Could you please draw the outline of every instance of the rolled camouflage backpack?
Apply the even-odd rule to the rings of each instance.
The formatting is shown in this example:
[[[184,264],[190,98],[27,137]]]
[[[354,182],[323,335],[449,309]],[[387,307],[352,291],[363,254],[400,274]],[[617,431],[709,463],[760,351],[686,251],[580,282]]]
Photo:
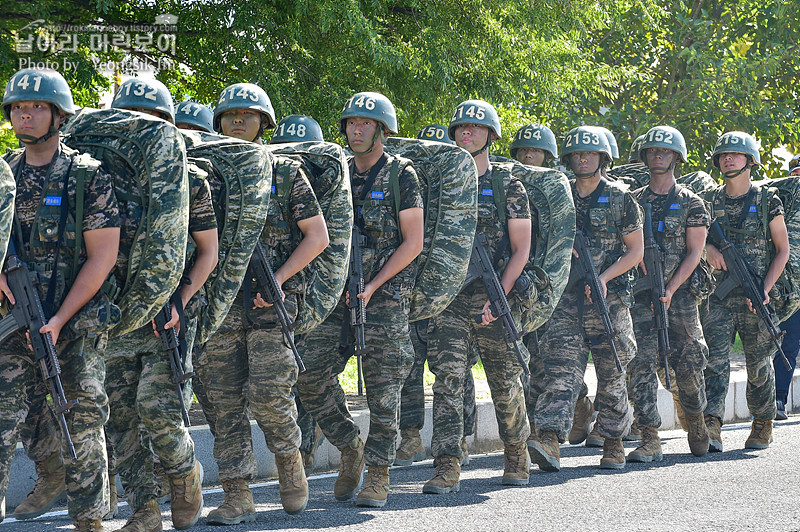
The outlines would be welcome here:
[[[353,211],[348,164],[344,151],[339,145],[327,142],[301,142],[297,143],[275,144],[265,147],[274,154],[299,161],[305,169],[326,221],[330,243],[303,271],[306,277],[305,291],[301,299],[294,331],[297,335],[309,332],[327,318],[334,309],[343,292],[348,270],[353,218]],[[288,198],[291,175],[280,180],[283,189],[272,192],[282,198]],[[288,170],[290,165],[280,165],[276,171]]]
[[[630,190],[635,190],[649,184],[650,180],[650,174],[647,166],[639,162],[620,165],[608,170],[608,175],[610,179],[618,181],[629,186]]]
[[[15,195],[16,189],[14,177],[7,163],[2,159],[0,159],[0,266],[4,264],[6,252],[12,226],[14,210]]]
[[[492,171],[503,179],[505,189],[511,176],[518,178],[523,184],[529,197],[530,209],[536,213],[532,235],[531,250],[528,263],[522,273],[528,277],[529,289],[523,295],[513,291],[521,302],[522,314],[520,329],[521,334],[528,334],[541,326],[550,318],[566,287],[569,276],[574,237],[576,228],[575,211],[569,180],[562,172],[548,168],[526,166],[506,158],[491,156]],[[499,203],[505,203],[504,198],[498,198]]]
[[[707,192],[717,187],[718,185],[714,178],[704,171],[695,171],[677,178],[676,179],[677,183],[684,185],[702,198],[704,198]]]
[[[264,146],[229,137],[203,132],[183,130],[189,160],[207,173],[217,219],[219,239],[219,260],[203,287],[207,303],[200,311],[195,343],[202,346],[221,325],[240,288],[256,243],[265,223],[272,178],[272,158]]]
[[[188,231],[188,184],[185,146],[179,130],[169,122],[145,114],[119,109],[97,110],[85,108],[69,121],[63,132],[65,144],[82,152],[88,153],[103,163],[103,168],[111,175],[120,212],[121,224],[120,248],[115,274],[118,292],[114,300],[121,310],[121,320],[109,333],[110,338],[126,334],[149,322],[170,297],[178,285],[183,270]]]
[[[384,148],[387,153],[411,160],[422,185],[425,208],[425,229],[423,249],[417,259],[417,276],[410,302],[409,321],[417,321],[438,315],[454,300],[466,278],[477,221],[477,170],[473,159],[468,152],[456,146],[437,142],[394,137],[389,137]]]

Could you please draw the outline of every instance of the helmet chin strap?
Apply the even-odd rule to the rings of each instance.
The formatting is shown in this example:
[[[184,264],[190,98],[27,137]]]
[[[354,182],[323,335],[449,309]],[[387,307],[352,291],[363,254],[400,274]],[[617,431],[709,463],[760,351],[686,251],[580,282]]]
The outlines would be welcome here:
[[[48,132],[44,135],[38,138],[34,136],[25,134],[16,134],[16,138],[25,144],[36,145],[46,142],[53,136],[58,134],[58,129],[56,126],[56,116],[57,108],[51,103],[52,120]]]
[[[731,179],[736,177],[740,175],[745,171],[749,169],[753,166],[748,162],[744,167],[738,170],[732,170],[727,172],[723,172],[723,176],[727,179]]]
[[[371,154],[374,149],[375,144],[379,138],[383,144],[385,139],[383,129],[382,127],[377,127],[375,133],[372,138],[372,141],[368,149],[360,153],[360,155]],[[348,145],[349,147],[349,140]],[[355,154],[355,151],[353,150]],[[352,146],[351,149],[352,151]]]
[[[470,152],[470,154],[473,158],[478,155],[488,150],[492,143],[493,142],[491,138],[491,132],[487,137],[487,141],[485,145],[480,149],[474,152]]]

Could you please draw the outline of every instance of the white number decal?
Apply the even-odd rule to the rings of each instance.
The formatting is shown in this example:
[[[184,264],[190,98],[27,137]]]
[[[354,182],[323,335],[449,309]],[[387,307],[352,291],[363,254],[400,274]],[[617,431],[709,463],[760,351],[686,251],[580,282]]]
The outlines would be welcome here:
[[[485,113],[484,109],[480,108],[477,108],[477,110],[475,114],[475,118],[479,120],[481,120],[485,119]]]
[[[281,123],[283,124],[280,124],[276,133],[280,136],[284,135],[284,132],[285,124]]]
[[[306,128],[304,124],[298,124],[296,129],[296,133],[298,137],[305,137],[306,135]]]
[[[145,94],[145,98],[154,101],[158,100],[157,99],[156,97],[157,91],[155,88],[151,88],[151,90]]]
[[[19,77],[16,81],[16,87],[20,87],[24,90],[28,90],[29,80],[29,76],[30,75],[26,74],[23,76]]]
[[[143,96],[145,93],[145,87],[143,83],[139,82],[137,82],[136,84],[135,82],[135,87],[133,92],[135,96]]]

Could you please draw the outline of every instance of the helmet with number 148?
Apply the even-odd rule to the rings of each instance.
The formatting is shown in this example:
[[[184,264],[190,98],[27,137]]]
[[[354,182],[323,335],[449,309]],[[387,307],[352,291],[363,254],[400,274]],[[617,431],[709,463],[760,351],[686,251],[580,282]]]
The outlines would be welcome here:
[[[324,141],[323,133],[321,127],[317,121],[308,116],[295,114],[283,118],[278,123],[272,138],[269,144],[278,144],[285,143],[315,141],[320,142]]]

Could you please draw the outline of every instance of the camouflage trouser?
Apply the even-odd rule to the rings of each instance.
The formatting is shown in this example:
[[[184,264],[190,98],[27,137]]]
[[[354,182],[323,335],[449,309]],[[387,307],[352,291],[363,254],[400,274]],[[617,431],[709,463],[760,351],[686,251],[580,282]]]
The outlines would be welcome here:
[[[415,354],[414,363],[408,377],[402,387],[401,395],[400,430],[415,428],[420,430],[424,427],[425,411],[424,386],[423,382],[425,362],[427,358],[427,331],[429,320],[425,319],[410,324],[412,342]],[[477,362],[477,353],[473,347],[471,356],[468,362],[468,368],[465,375],[463,403],[464,407],[464,437],[475,434],[476,416],[475,385],[471,369]]]
[[[701,318],[706,340],[709,350],[708,363],[704,373],[708,403],[705,413],[723,420],[730,376],[730,353],[736,333],[740,336],[745,356],[747,372],[746,399],[751,414],[754,418],[762,420],[773,420],[776,414],[775,389],[775,376],[772,361],[774,346],[766,327],[760,319],[748,309],[746,300],[741,289],[735,289],[721,302],[713,293],[707,304],[707,310]]]
[[[295,384],[293,391],[295,402],[298,414],[297,424],[301,431],[301,440],[300,449],[306,452],[310,452],[314,448],[316,441],[316,422],[311,414],[306,410],[301,401]]]
[[[195,459],[193,441],[183,423],[180,405],[172,378],[169,355],[162,350],[162,342],[153,332],[152,325],[148,323],[137,330],[110,341],[107,351],[107,368],[105,385],[109,398],[111,414],[106,430],[115,459],[115,472],[119,475],[132,509],[139,509],[150,499],[156,498],[158,491],[153,470],[154,453],[169,476],[185,476],[193,468]]]
[[[72,460],[64,443],[61,450],[66,469],[66,482],[69,514],[72,519],[99,519],[109,511],[109,495],[105,441],[102,428],[108,417],[108,401],[103,386],[105,367],[102,351],[105,341],[105,336],[89,338],[83,337],[70,341],[60,340],[58,346],[65,398],[79,401],[65,417],[77,457]],[[39,368],[27,346],[25,334],[16,333],[6,339],[0,351],[0,466],[0,498],[4,498],[8,483],[8,473],[22,425],[32,405],[44,412],[44,401],[35,400],[35,389],[42,384]]]
[[[590,351],[587,340],[592,342],[591,352],[598,381],[595,407],[598,412],[597,425],[600,435],[606,438],[620,438],[628,428],[628,401],[625,368],[635,354],[636,346],[630,312],[617,294],[609,292],[607,300],[611,322],[617,335],[615,345],[623,370],[618,371],[600,318],[583,294],[572,291],[564,293],[550,320],[540,343],[540,354],[542,361],[542,392],[536,401],[535,422],[537,430],[555,430],[560,442],[565,441],[572,424],[575,406],[583,381]],[[582,304],[583,310],[582,327],[579,308]]]
[[[61,432],[52,410],[46,400],[48,392],[45,383],[38,379],[32,396],[27,417],[21,426],[19,438],[29,459],[34,462],[41,462],[55,453],[60,453],[62,444],[61,437]]]
[[[370,412],[370,427],[365,450],[366,463],[370,465],[391,465],[394,461],[401,389],[412,365],[414,355],[410,337],[408,319],[410,287],[405,287],[395,293],[385,284],[374,293],[367,307],[367,323],[365,327],[365,336],[368,353],[364,355],[362,362],[368,407]],[[360,433],[347,408],[345,395],[338,381],[338,375],[343,371],[347,357],[342,355],[339,348],[341,341],[342,319],[349,315],[342,299],[328,319],[303,338],[301,353],[307,370],[298,378],[298,388],[303,404],[316,420],[331,443],[340,448],[350,443]],[[347,342],[352,342],[352,333]]]
[[[215,438],[213,452],[220,471],[220,480],[243,479],[254,480],[257,473],[257,463],[253,451],[251,429],[248,414],[252,415],[265,435],[267,446],[273,454],[283,456],[292,454],[298,450],[301,442],[300,430],[297,424],[297,410],[292,389],[297,380],[298,368],[291,350],[286,344],[275,309],[249,310],[246,319],[240,293],[219,331],[201,348],[197,350],[195,361],[195,389]],[[294,320],[297,313],[296,294],[287,294],[284,303],[290,318]],[[255,326],[245,326],[245,319],[253,320]]]
[[[521,381],[522,369],[513,348],[507,344],[502,320],[496,320],[488,325],[477,325],[474,318],[479,315],[488,297],[481,282],[475,282],[462,289],[454,301],[439,315],[431,319],[428,331],[428,366],[436,378],[433,387],[433,435],[431,447],[434,456],[448,455],[461,457],[460,443],[463,435],[463,390],[465,377],[474,346],[483,363],[495,410],[501,440],[506,444],[512,445],[524,443],[530,434],[526,414],[524,393]],[[520,343],[523,353],[527,358],[527,349]],[[520,318],[515,311],[515,319]]]
[[[703,413],[707,403],[703,373],[705,367],[708,351],[701,327],[696,298],[684,288],[674,293],[668,313],[670,347],[675,351],[668,361],[672,379],[674,373],[680,403],[687,414],[696,415]],[[661,418],[657,408],[658,368],[663,368],[663,360],[658,354],[658,341],[649,298],[639,296],[632,310],[632,314],[637,345],[636,355],[628,366],[628,392],[634,408],[635,421],[639,427],[658,428],[661,424]]]

